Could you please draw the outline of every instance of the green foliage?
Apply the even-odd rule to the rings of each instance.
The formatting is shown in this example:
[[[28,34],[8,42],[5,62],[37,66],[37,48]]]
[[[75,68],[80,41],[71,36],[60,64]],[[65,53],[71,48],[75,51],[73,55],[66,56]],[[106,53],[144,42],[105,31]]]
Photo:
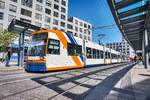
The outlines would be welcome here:
[[[17,36],[18,38],[18,34],[17,34],[10,32],[6,29],[4,29],[4,30],[0,32],[0,44],[1,50],[6,50],[6,48],[10,46],[10,44],[14,42],[16,39]]]

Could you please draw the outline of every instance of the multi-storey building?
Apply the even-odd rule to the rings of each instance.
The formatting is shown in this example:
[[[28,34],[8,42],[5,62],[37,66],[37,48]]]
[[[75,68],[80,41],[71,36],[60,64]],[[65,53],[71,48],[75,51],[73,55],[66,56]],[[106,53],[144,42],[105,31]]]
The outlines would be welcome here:
[[[68,33],[72,34],[77,37],[87,40],[91,41],[92,39],[92,33],[91,35],[92,31],[91,28],[92,30],[92,25],[91,24],[80,19],[75,17],[72,17],[68,19]]]
[[[88,38],[88,35],[85,35],[84,30],[86,28],[78,26],[78,29],[82,28],[82,32],[77,33],[76,29],[74,25],[74,21],[73,22],[68,21],[68,0],[0,0],[0,29],[2,29],[7,28],[10,23],[14,18],[25,22],[30,23],[34,25],[39,26],[43,28],[50,29],[55,29],[60,30],[64,32],[68,32],[71,33],[72,31],[72,34],[81,38],[81,37],[85,37],[82,39],[86,39],[91,40],[91,29],[90,32],[86,34],[90,34]],[[81,22],[83,22],[83,27],[85,23],[86,25],[86,26],[90,25],[90,29],[92,27],[91,24],[90,24],[79,19],[77,19]],[[74,17],[72,18],[74,19]]]
[[[118,51],[122,52],[122,53],[128,57],[134,57],[135,55],[135,53],[131,46],[128,44],[126,40],[122,37],[122,41],[120,42],[107,43],[106,46]]]

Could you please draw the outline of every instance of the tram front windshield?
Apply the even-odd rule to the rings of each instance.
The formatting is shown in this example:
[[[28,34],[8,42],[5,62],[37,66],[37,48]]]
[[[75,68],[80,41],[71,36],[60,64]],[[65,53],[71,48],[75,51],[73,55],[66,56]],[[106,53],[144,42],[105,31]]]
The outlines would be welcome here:
[[[37,40],[32,40],[29,45],[28,52],[28,56],[45,56],[46,43],[46,39],[35,39]]]

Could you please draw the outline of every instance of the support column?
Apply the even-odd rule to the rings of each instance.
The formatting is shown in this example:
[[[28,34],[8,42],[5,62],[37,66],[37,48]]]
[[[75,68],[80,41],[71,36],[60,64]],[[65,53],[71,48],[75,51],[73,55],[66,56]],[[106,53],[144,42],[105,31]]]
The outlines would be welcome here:
[[[20,39],[19,46],[19,64],[17,65],[22,66],[23,66],[24,60],[24,32],[20,34],[20,38],[19,41]]]
[[[149,61],[148,48],[148,34],[146,29],[144,32],[144,58],[145,62],[144,60],[145,68],[147,68],[149,67]]]

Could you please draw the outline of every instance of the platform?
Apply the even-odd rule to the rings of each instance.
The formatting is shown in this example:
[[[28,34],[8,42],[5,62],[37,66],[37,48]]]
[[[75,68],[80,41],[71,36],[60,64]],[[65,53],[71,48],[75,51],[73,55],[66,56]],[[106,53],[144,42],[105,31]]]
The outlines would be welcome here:
[[[138,63],[123,76],[117,83],[114,87],[110,87],[112,86],[109,84],[113,84],[113,80],[116,81],[119,76],[118,76],[113,77],[117,79],[112,79],[112,82],[106,83],[107,84],[102,84],[96,87],[95,88],[95,89],[90,92],[90,93],[86,98],[86,100],[150,100],[150,71],[149,69],[145,69],[142,63]]]

